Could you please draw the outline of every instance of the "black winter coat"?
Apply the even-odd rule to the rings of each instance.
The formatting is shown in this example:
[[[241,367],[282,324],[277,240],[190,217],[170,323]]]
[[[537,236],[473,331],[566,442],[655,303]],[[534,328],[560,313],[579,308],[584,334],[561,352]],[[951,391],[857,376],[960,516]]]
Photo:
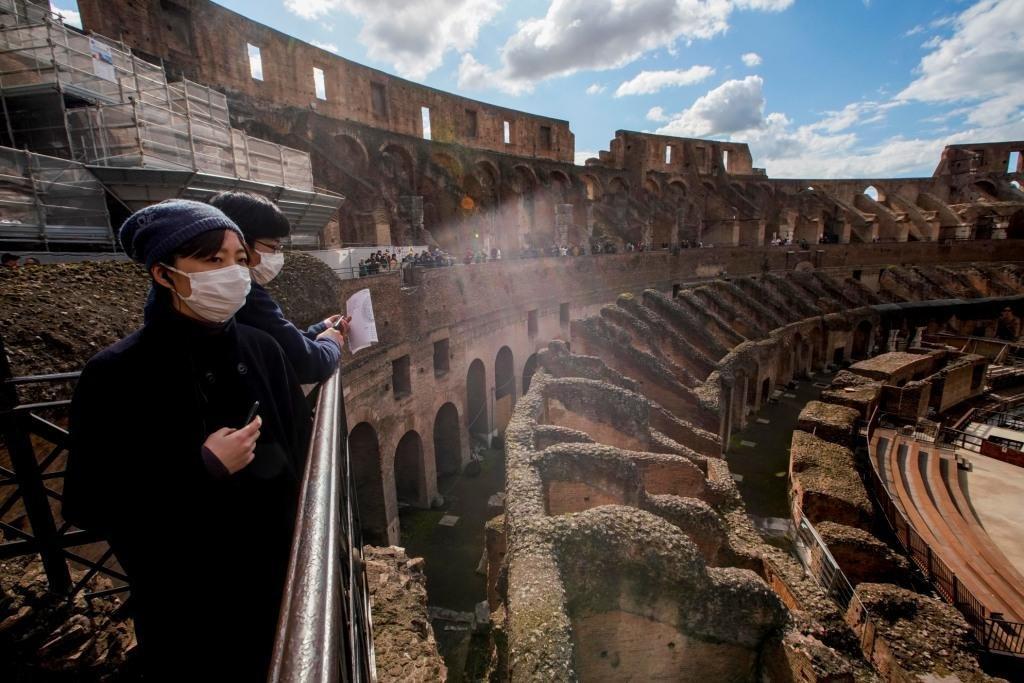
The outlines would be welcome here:
[[[311,428],[310,411],[292,369],[277,343],[267,333],[233,322],[211,327],[183,317],[162,305],[139,331],[99,353],[86,365],[75,391],[71,409],[71,446],[65,482],[63,514],[74,525],[103,532],[130,579],[135,625],[148,680],[265,680],[288,559],[299,486]],[[255,399],[260,401],[261,433],[253,462],[235,475],[218,479],[204,465],[201,447],[208,435],[222,427],[241,427]]]

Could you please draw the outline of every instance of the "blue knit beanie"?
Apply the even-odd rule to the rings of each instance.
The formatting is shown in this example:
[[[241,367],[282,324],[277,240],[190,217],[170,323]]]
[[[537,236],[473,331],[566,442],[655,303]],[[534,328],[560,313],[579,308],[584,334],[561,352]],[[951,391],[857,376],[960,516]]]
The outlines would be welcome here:
[[[150,268],[156,263],[163,262],[182,245],[201,234],[212,231],[229,229],[236,232],[240,240],[244,241],[244,237],[239,227],[217,208],[201,202],[175,199],[166,201],[141,209],[130,216],[120,228],[119,239],[126,253],[134,260]]]

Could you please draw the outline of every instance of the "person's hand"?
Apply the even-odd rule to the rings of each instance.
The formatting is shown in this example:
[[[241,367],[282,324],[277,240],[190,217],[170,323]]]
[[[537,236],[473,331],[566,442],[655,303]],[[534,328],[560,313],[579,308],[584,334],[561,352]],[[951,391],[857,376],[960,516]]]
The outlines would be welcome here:
[[[258,415],[249,424],[240,429],[222,428],[209,435],[204,443],[204,447],[208,449],[221,463],[230,474],[234,474],[248,465],[253,459],[256,442],[260,435],[260,428],[263,420]]]
[[[340,349],[344,348],[344,342],[348,331],[348,327],[351,317],[345,317],[337,316],[335,323],[337,330],[334,326],[330,326],[317,336],[317,340],[326,339],[330,339],[336,343]]]
[[[339,320],[344,317],[340,314],[335,314],[323,320],[322,323],[325,327],[330,328],[337,324]]]

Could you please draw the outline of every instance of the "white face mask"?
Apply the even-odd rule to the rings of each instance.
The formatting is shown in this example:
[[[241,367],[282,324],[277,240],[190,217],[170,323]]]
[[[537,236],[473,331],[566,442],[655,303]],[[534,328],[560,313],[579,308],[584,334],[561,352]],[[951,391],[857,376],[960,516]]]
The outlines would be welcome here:
[[[244,304],[251,287],[249,268],[241,265],[229,266],[214,270],[192,273],[187,273],[167,265],[163,264],[168,269],[189,279],[192,293],[186,298],[175,290],[179,298],[188,304],[189,308],[204,320],[220,323],[230,319]]]
[[[261,285],[265,285],[276,277],[284,266],[284,252],[274,251],[276,252],[260,252],[260,262],[256,265],[250,268],[252,279],[257,283]]]

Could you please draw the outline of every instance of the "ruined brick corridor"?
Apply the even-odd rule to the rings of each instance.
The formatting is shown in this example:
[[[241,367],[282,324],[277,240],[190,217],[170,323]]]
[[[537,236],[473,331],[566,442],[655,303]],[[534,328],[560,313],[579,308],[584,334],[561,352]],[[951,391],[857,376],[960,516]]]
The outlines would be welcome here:
[[[721,450],[731,434],[779,388],[829,364],[867,357],[891,345],[901,348],[921,329],[926,333],[994,330],[994,308],[982,304],[959,317],[929,312],[928,299],[980,299],[1023,294],[1021,267],[974,264],[963,267],[888,268],[874,289],[851,277],[835,277],[821,272],[743,277],[683,288],[672,296],[651,288],[639,295],[625,294],[572,325],[572,348],[558,340],[538,354],[539,367],[507,430],[508,466],[504,565],[488,568],[505,576],[507,592],[491,606],[502,609],[511,680],[580,675],[582,679],[713,680],[787,679],[804,671],[806,680],[869,680],[881,662],[865,656],[837,608],[805,574],[795,558],[766,543],[753,528]],[[814,457],[800,466],[805,448],[794,436],[791,480],[806,515],[866,529],[873,513],[853,460]],[[834,411],[858,412],[844,407],[812,410],[813,400],[800,416],[800,428],[841,443],[845,432]],[[960,675],[978,675],[978,661],[960,657],[970,646],[951,642],[944,662]],[[881,564],[860,567],[862,581],[889,580],[900,571]],[[933,607],[943,619],[960,618],[941,602]],[[890,302],[902,302],[900,315],[879,315]],[[544,624],[550,638],[537,639],[538,624]],[[839,540],[842,533],[825,526]]]

